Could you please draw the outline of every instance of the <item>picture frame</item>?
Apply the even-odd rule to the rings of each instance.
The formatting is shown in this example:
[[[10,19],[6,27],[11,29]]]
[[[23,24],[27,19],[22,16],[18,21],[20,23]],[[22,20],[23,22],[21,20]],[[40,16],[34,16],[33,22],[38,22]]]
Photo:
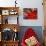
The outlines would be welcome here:
[[[17,15],[19,13],[15,10],[10,10],[9,13],[11,15]]]
[[[9,10],[2,10],[2,15],[9,15]]]
[[[28,19],[32,20],[33,18],[33,20],[38,18],[38,14],[37,16],[38,12],[37,13],[38,9],[36,8],[23,8],[23,18],[27,20]]]

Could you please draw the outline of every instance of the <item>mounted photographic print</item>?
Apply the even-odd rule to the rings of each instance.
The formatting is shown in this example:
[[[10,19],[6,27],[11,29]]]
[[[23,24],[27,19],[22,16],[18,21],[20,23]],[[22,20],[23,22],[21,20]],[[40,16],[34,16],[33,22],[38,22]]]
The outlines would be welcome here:
[[[2,15],[9,15],[9,10],[2,10]]]
[[[26,19],[37,19],[38,16],[36,15],[38,14],[37,11],[38,11],[37,8],[24,8],[23,11],[23,18]]]
[[[20,35],[19,39],[21,44],[22,42],[22,46],[26,45],[30,46],[34,45],[35,46],[43,46],[43,41],[44,43],[43,39],[43,35],[42,30],[43,32],[42,26],[21,26],[20,29],[19,37]],[[38,32],[39,32],[39,33],[38,34]],[[40,35],[39,36],[39,34],[40,34]],[[25,43],[26,43],[26,44],[25,45]]]

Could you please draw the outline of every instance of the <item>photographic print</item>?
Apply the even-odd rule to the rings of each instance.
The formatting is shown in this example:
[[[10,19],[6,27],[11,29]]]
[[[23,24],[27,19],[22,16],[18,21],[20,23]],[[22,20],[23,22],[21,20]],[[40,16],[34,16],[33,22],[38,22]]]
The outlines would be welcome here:
[[[37,14],[38,9],[36,8],[24,8],[23,11],[23,18],[26,19],[37,19],[38,15],[37,17],[38,12]]]
[[[2,15],[9,15],[9,10],[2,10]]]
[[[41,26],[21,26],[20,29],[21,27],[19,34],[20,38],[19,36],[20,42],[20,44],[23,46],[27,45],[30,46],[43,46],[43,33],[42,32],[43,30]],[[25,43],[26,43],[26,44],[25,45]],[[36,43],[37,43],[37,44],[36,45]]]

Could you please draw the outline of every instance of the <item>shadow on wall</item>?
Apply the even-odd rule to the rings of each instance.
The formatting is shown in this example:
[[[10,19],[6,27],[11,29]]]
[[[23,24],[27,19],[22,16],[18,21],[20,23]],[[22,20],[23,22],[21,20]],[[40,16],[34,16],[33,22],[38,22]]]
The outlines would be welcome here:
[[[28,28],[31,28],[35,31],[40,42],[43,43],[43,31],[41,26],[31,26],[33,27],[29,26],[21,26],[20,29],[21,27],[19,34],[20,43],[24,35]]]

